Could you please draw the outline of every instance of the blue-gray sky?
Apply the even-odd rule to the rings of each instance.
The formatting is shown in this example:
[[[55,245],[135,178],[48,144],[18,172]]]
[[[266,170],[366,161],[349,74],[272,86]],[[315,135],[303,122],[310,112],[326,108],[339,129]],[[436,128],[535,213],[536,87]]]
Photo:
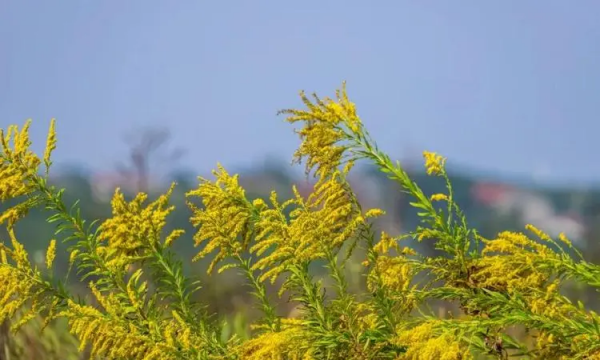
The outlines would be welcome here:
[[[277,109],[300,106],[297,93],[301,89],[330,96],[344,79],[364,122],[381,147],[395,157],[414,155],[425,149],[441,152],[455,163],[482,170],[557,181],[600,181],[600,1],[558,1],[306,1],[72,0],[50,1],[5,0],[0,2],[0,127],[34,118],[32,133],[37,149],[42,149],[49,119],[56,116],[60,142],[54,159],[59,163],[80,162],[98,169],[108,169],[127,151],[121,134],[141,125],[168,123],[176,143],[189,151],[182,164],[202,173],[219,161],[232,168],[261,162],[267,154],[288,160],[298,143],[291,127],[275,115]]]

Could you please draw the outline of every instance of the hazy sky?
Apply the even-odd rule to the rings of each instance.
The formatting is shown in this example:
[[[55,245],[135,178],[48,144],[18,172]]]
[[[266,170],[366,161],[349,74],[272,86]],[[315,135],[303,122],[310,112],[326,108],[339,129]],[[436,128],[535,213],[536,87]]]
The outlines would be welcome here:
[[[300,106],[297,94],[300,89],[331,96],[344,79],[366,125],[381,147],[394,157],[417,156],[422,149],[438,151],[459,164],[488,171],[559,181],[600,181],[600,5],[600,1],[317,1],[62,0],[58,1],[0,0],[0,127],[34,118],[32,136],[42,150],[49,119],[56,116],[59,139],[56,162],[82,162],[99,169],[108,169],[127,152],[121,135],[142,125],[167,123],[178,146],[189,150],[182,164],[202,173],[219,161],[230,168],[261,163],[267,154],[288,161],[298,142],[289,125],[275,115],[277,109]]]

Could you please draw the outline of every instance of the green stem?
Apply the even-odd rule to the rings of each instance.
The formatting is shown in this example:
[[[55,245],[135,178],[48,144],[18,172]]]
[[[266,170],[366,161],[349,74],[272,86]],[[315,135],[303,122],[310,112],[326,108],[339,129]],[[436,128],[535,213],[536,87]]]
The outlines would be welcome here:
[[[367,248],[367,253],[369,265],[374,274],[376,282],[376,287],[372,294],[374,300],[377,307],[381,313],[381,317],[385,324],[387,331],[391,334],[395,333],[396,321],[393,312],[393,303],[387,296],[380,273],[377,267],[377,260],[379,255],[374,248],[374,235],[370,225],[364,230],[368,233],[366,234]]]
[[[308,271],[308,266],[307,262],[302,264],[295,265],[290,268],[292,273],[291,278],[292,282],[296,284],[296,287],[304,294],[300,296],[299,300],[303,301],[308,309],[310,314],[314,317],[322,328],[328,331],[332,330],[332,327],[324,307],[324,302],[323,295],[321,294],[317,285],[313,283]]]
[[[280,331],[280,321],[276,314],[275,309],[267,297],[266,289],[263,283],[259,281],[258,277],[255,276],[250,264],[250,260],[244,260],[239,253],[234,256],[234,257],[255,291],[254,294],[257,297],[261,304],[262,310],[265,316],[266,321],[272,331]]]
[[[178,305],[177,310],[181,311],[181,316],[191,327],[199,332],[206,344],[210,345],[210,352],[214,355],[225,356],[226,352],[226,348],[218,341],[215,342],[211,336],[210,326],[202,316],[199,318],[194,312],[188,297],[189,289],[187,288],[185,279],[181,276],[179,271],[175,268],[176,265],[168,261],[157,244],[152,247],[152,255],[155,259],[158,266],[157,270],[166,275],[167,283],[173,285],[173,292],[174,298]],[[218,335],[213,338],[217,339]]]

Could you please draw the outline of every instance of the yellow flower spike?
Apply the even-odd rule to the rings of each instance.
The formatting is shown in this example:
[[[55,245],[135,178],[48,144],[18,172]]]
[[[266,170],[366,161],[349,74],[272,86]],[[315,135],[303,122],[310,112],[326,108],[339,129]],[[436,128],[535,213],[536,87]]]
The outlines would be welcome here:
[[[312,192],[305,201],[295,190],[295,198],[281,205],[273,193],[271,197],[271,207],[262,210],[255,226],[257,230],[255,239],[256,243],[250,248],[250,252],[258,256],[264,254],[267,250],[272,249],[270,254],[262,257],[252,265],[254,270],[264,270],[260,281],[268,279],[275,280],[288,266],[323,258],[326,250],[335,251],[361,227],[365,224],[365,218],[356,204],[342,171],[336,169],[330,176],[321,176],[315,185]],[[373,216],[382,214],[381,210],[372,210],[368,215]],[[284,214],[288,206],[293,206],[288,219]]]
[[[186,232],[182,229],[175,229],[177,230],[173,230],[165,240],[164,245],[166,247],[170,247],[174,241],[185,233]]]
[[[551,241],[551,237],[546,233],[531,224],[527,224],[525,227],[525,228],[533,233],[540,239],[546,241]]]
[[[558,235],[559,240],[569,247],[572,247],[572,243],[570,239],[562,232]]]
[[[241,348],[241,359],[250,360],[277,359],[275,360],[292,359],[301,359],[301,356],[306,356],[310,349],[310,345],[307,341],[307,337],[302,327],[296,326],[292,323],[287,326],[279,332],[267,332],[244,343]]]
[[[245,191],[239,184],[238,175],[230,175],[221,164],[213,173],[216,178],[214,182],[200,177],[200,183],[198,188],[187,193],[186,197],[201,197],[204,208],[200,209],[190,204],[193,214],[191,218],[192,225],[199,228],[194,237],[196,247],[206,242],[204,247],[193,259],[197,260],[204,257],[216,250],[220,251],[209,266],[209,273],[222,260],[228,256],[238,254],[248,247],[253,233],[251,222],[255,209],[263,206],[261,201],[255,200],[252,205],[245,197]]]
[[[12,255],[13,260],[16,262],[17,268],[22,269],[30,269],[31,265],[28,257],[28,253],[20,242],[18,242],[14,233],[14,228],[10,227],[8,229],[9,237],[11,240],[11,244],[13,248]]]
[[[165,227],[167,216],[174,210],[174,206],[169,206],[168,202],[174,188],[174,182],[167,192],[154,201],[143,207],[148,196],[144,193],[138,193],[131,202],[127,202],[121,190],[117,188],[111,202],[113,216],[102,223],[99,227],[98,240],[108,242],[105,256],[114,257],[110,259],[119,262],[123,261],[127,262],[130,257],[145,248],[151,248],[160,241],[161,230]],[[170,243],[182,234],[182,230],[176,230],[166,238]]]
[[[417,253],[414,249],[407,247],[403,247],[401,253],[403,255],[413,256],[418,254]]]
[[[307,109],[308,110],[285,109],[278,114],[289,114],[286,120],[290,123],[302,122],[305,126],[296,131],[301,140],[301,145],[294,154],[295,161],[299,163],[306,157],[306,172],[308,173],[314,169],[317,176],[327,176],[336,170],[343,162],[345,152],[349,149],[350,145],[345,143],[350,137],[349,132],[356,134],[361,132],[362,123],[356,112],[356,107],[347,97],[345,82],[340,90],[336,91],[336,100],[326,98],[322,100],[314,94],[312,102],[303,91],[299,94]]]
[[[379,274],[380,280],[384,287],[392,291],[399,292],[406,291],[409,287],[415,272],[409,263],[407,263],[403,257],[393,257],[382,255],[377,258],[375,265],[375,267]],[[368,288],[371,290],[377,287],[373,281],[377,280],[369,276],[368,281]]]
[[[56,240],[52,239],[50,242],[49,246],[46,253],[46,265],[47,269],[51,269],[54,260],[56,255]]]
[[[344,169],[342,171],[344,175],[348,175],[351,170],[354,166],[354,161],[348,161],[343,168]]]
[[[374,247],[373,249],[378,252],[382,254],[383,254],[387,253],[390,249],[394,249],[398,251],[401,251],[397,242],[397,238],[394,238],[385,232],[383,230],[381,234],[380,240]]]
[[[29,137],[29,129],[32,121],[29,118],[25,123],[20,132],[17,132],[15,127],[16,134],[13,139],[14,149],[14,155],[18,157],[25,154],[29,148],[31,144]]]
[[[407,352],[402,355],[402,359],[413,360],[471,360],[473,357],[467,347],[456,340],[452,334],[446,333],[438,335],[435,330],[436,321],[432,320],[419,325],[411,329],[402,330],[397,337],[392,341],[396,344],[408,347]]]
[[[51,119],[49,131],[47,137],[46,146],[43,159],[44,163],[46,167],[46,171],[47,173],[51,164],[51,155],[53,150],[56,149],[56,142],[55,119]]]
[[[35,185],[31,178],[37,175],[40,160],[29,148],[30,144],[28,130],[31,121],[27,121],[20,132],[16,126],[10,126],[5,136],[4,130],[0,130],[0,138],[2,142],[2,150],[0,153],[0,201],[4,201],[17,198],[21,196],[29,194],[35,189]],[[13,147],[11,147],[11,139]]]
[[[158,342],[148,334],[143,334],[130,322],[124,322],[112,316],[107,316],[90,306],[80,305],[69,300],[68,309],[60,314],[68,319],[71,333],[78,337],[80,344],[80,352],[90,345],[91,351],[90,357],[140,359],[155,359],[176,360],[173,349],[166,341]]]
[[[428,175],[437,175],[441,174],[444,170],[445,163],[446,159],[440,155],[433,152],[424,151],[423,156],[425,160],[425,165],[426,171]]]
[[[69,264],[72,265],[79,254],[79,250],[75,249],[70,254],[69,260]]]

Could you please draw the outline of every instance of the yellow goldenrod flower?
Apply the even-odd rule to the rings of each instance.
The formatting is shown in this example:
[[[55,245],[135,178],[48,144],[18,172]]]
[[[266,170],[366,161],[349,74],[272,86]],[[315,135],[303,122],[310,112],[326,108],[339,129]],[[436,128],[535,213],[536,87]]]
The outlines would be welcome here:
[[[359,134],[362,130],[362,123],[356,112],[355,104],[348,99],[344,83],[341,90],[336,91],[337,102],[328,98],[321,100],[315,94],[313,103],[302,91],[300,95],[308,110],[295,110],[291,109],[280,111],[280,113],[289,114],[286,120],[291,123],[304,122],[304,127],[296,131],[302,141],[301,145],[293,156],[299,163],[303,158],[307,158],[306,169],[307,173],[316,168],[316,175],[325,176],[333,172],[344,161],[344,154],[350,145],[343,143],[351,138],[349,133]]]
[[[551,241],[551,237],[546,233],[539,229],[533,225],[529,224],[528,224],[524,227],[528,230],[532,232],[539,238],[542,240],[547,241]]]
[[[111,315],[107,316],[91,306],[81,305],[69,300],[68,309],[60,314],[69,320],[70,331],[80,340],[80,351],[84,350],[88,344],[91,345],[91,357],[120,358],[147,360],[156,360],[160,359],[177,360],[176,349],[170,346],[168,342],[158,342],[152,339],[150,334],[145,334],[130,322]]]
[[[199,228],[194,237],[196,247],[207,242],[203,249],[195,256],[194,261],[202,258],[214,251],[219,251],[209,267],[208,272],[212,272],[215,266],[228,255],[238,254],[247,247],[253,234],[251,219],[253,211],[253,205],[249,203],[245,196],[245,191],[239,184],[237,175],[232,176],[219,164],[218,169],[212,172],[216,178],[215,183],[201,177],[198,189],[188,192],[187,197],[196,196],[200,197],[205,209],[200,209],[190,204],[193,212],[191,219],[193,225]]]
[[[446,159],[442,157],[442,156],[432,152],[424,151],[423,156],[425,159],[425,167],[428,175],[436,175],[441,174],[444,170],[445,163]]]
[[[398,251],[399,252],[401,251],[398,242],[398,238],[394,238],[390,236],[390,235],[383,231],[382,231],[381,235],[380,240],[374,247],[374,250],[382,254],[386,254],[390,249],[394,249]]]
[[[550,267],[540,265],[547,264],[551,261],[558,261],[560,256],[544,244],[538,243],[530,239],[522,233],[508,232],[502,232],[494,240],[484,240],[485,247],[482,251],[483,257],[476,261],[476,271],[471,275],[471,279],[477,286],[495,290],[512,292],[516,291],[529,292],[533,289],[540,289],[553,275]]]
[[[16,198],[31,193],[34,189],[35,185],[30,178],[36,176],[40,160],[29,148],[31,144],[28,133],[31,121],[27,121],[19,133],[18,126],[10,126],[5,136],[4,130],[0,129],[0,139],[1,143],[0,160],[0,201],[4,201]],[[13,146],[9,146],[12,140]]]
[[[36,280],[40,274],[34,272],[28,259],[28,255],[24,248],[17,240],[14,233],[14,229],[10,228],[8,230],[11,241],[12,249],[0,242],[0,256],[1,260],[0,265],[0,323],[15,316],[24,307],[26,303],[31,302],[31,306],[30,311],[36,315],[38,310],[38,298],[41,294],[36,286]],[[12,326],[15,331],[26,322],[32,319],[32,314],[27,314]],[[9,264],[9,257],[12,261]]]
[[[411,265],[402,257],[379,256],[375,265],[375,269],[379,275],[379,279],[384,287],[392,291],[401,292],[408,290],[409,287],[415,272]],[[368,287],[370,291],[374,291],[378,286],[372,281],[376,280],[372,276],[368,278]]]
[[[302,359],[302,356],[310,355],[310,349],[309,338],[305,336],[302,327],[289,326],[278,332],[268,332],[263,334],[244,343],[241,348],[240,353],[240,358],[246,360],[252,360],[275,359],[281,360],[288,359]]]
[[[323,177],[315,184],[313,193],[305,201],[294,186],[295,198],[282,204],[278,203],[277,196],[274,192],[271,197],[272,208],[261,210],[257,225],[256,244],[249,249],[256,255],[262,257],[255,263],[253,268],[263,270],[270,268],[261,276],[262,280],[269,278],[273,281],[289,265],[312,261],[319,258],[323,258],[327,249],[332,251],[338,248],[362,226],[366,221],[360,210],[355,204],[345,181],[344,175],[337,169],[330,177]],[[296,207],[290,212],[289,221],[284,214],[285,209],[291,205]],[[268,249],[274,249],[269,255],[263,256]],[[370,214],[375,215],[379,212],[375,211]]]
[[[34,284],[29,277],[20,275],[21,273],[5,262],[0,263],[0,322],[2,322],[8,318],[12,318],[25,304],[33,295],[32,291]]]
[[[169,199],[174,189],[175,184],[172,184],[168,191],[153,202],[144,207],[143,205],[147,198],[147,194],[141,193],[128,203],[118,188],[112,200],[112,209],[113,217],[103,222],[99,227],[98,240],[106,240],[108,244],[106,256],[115,256],[113,260],[118,261],[122,260],[127,263],[126,256],[133,255],[140,249],[145,247],[151,248],[160,242],[161,232],[165,225],[167,216],[174,210],[174,206],[168,206]],[[170,244],[178,236],[182,234],[183,230],[176,230],[167,237]]]
[[[560,232],[558,237],[561,242],[562,242],[569,247],[572,247],[572,243],[570,239],[562,232]]]
[[[401,330],[393,342],[399,345],[407,346],[407,351],[399,357],[399,359],[414,360],[469,360],[474,358],[466,346],[459,342],[453,334],[449,333],[439,333],[436,329],[436,320],[430,320],[410,329]]]
[[[4,212],[0,214],[0,224],[6,223],[10,226],[15,226],[16,222],[25,217],[29,211],[33,206],[33,202],[29,201],[25,201],[5,210]]]

